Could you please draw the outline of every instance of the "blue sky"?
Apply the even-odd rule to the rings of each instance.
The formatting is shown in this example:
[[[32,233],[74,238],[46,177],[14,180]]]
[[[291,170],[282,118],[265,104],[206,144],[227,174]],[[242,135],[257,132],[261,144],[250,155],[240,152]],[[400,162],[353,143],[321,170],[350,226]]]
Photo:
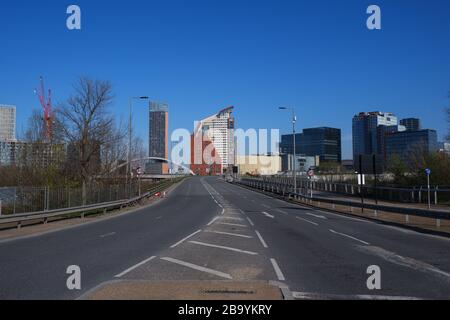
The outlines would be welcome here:
[[[170,129],[183,128],[192,129],[193,122],[229,105],[235,106],[238,128],[278,128],[284,133],[290,131],[289,115],[276,109],[282,105],[295,106],[299,115],[299,127],[331,126],[342,129],[344,158],[351,157],[351,119],[356,112],[377,110],[393,112],[399,117],[420,117],[425,128],[437,129],[441,138],[447,133],[443,109],[450,104],[447,93],[450,88],[450,2],[446,0],[416,1],[391,0],[387,1],[337,0],[330,1],[244,0],[202,0],[126,1],[76,0],[72,2],[48,0],[32,1],[1,1],[0,9],[0,103],[17,105],[18,131],[24,126],[33,108],[40,108],[33,91],[41,74],[53,90],[55,103],[68,97],[76,77],[83,75],[112,81],[116,98],[112,109],[119,119],[127,115],[128,97],[138,95],[148,95],[154,100],[170,103]],[[82,12],[82,31],[66,30],[66,7],[71,4],[80,5]],[[380,5],[382,12],[382,31],[369,31],[366,27],[366,8],[371,4]],[[145,102],[135,105],[139,114],[135,118],[137,132],[147,141],[147,111]]]

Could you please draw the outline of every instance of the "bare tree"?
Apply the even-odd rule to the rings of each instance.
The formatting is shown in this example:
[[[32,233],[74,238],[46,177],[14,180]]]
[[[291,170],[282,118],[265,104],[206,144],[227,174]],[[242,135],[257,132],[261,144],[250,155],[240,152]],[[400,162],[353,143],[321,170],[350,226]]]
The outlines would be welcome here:
[[[41,142],[43,139],[43,122],[42,113],[39,111],[41,110],[33,109],[31,115],[28,120],[26,130],[23,135],[24,136],[24,140],[28,142]]]
[[[109,112],[109,108],[113,101],[112,85],[107,81],[95,80],[85,77],[80,77],[74,88],[74,93],[66,102],[59,105],[57,109],[58,118],[60,119],[65,140],[68,145],[68,159],[72,168],[76,170],[78,176],[81,182],[83,203],[86,204],[87,194],[87,185],[91,183],[96,176],[101,174],[102,169],[101,156],[103,148],[110,148],[121,141],[123,137],[117,133],[114,118]]]
[[[447,141],[450,142],[450,107],[447,107],[446,110],[447,115],[448,129]],[[448,96],[450,99],[450,90]]]

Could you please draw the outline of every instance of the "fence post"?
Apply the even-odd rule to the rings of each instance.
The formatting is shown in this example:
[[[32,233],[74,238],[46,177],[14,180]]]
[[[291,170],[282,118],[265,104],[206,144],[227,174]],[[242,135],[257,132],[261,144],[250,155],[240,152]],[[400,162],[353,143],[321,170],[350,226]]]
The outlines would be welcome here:
[[[16,214],[16,205],[17,191],[17,187],[15,187],[14,190],[14,194],[13,209],[13,214]]]
[[[47,197],[47,187],[44,187],[44,197],[43,210],[46,211]]]
[[[435,200],[435,205],[438,205],[438,186],[436,186],[435,189],[435,198],[434,196]]]

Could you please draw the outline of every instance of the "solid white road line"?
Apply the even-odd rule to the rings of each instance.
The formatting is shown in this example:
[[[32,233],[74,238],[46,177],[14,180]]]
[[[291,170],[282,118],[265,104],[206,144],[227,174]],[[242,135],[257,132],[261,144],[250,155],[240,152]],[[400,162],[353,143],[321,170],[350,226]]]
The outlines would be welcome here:
[[[120,278],[127,274],[128,273],[134,270],[150,261],[156,258],[156,256],[153,256],[133,266],[119,274],[114,277],[116,278]]]
[[[253,222],[250,218],[247,218],[247,219],[251,226],[255,226]]]
[[[263,214],[267,217],[273,219],[274,219],[274,216],[269,214],[270,213],[264,212],[261,213]]]
[[[252,238],[254,237],[250,236],[238,234],[225,232],[216,231],[212,231],[206,230],[208,231],[204,231],[208,233],[213,233],[222,235],[226,235],[238,237],[251,239]]]
[[[264,240],[261,235],[258,231],[255,231],[264,248],[268,248],[268,246],[266,242]]]
[[[329,231],[335,234],[340,235],[344,237],[350,238],[351,239],[357,241],[366,245],[371,245],[368,242],[364,241],[349,235],[342,233],[337,232],[331,229]]]
[[[306,219],[299,217],[295,217],[298,219],[308,223],[312,224],[316,226],[318,226],[320,225],[316,223]]]
[[[416,259],[405,257],[379,247],[369,246],[365,246],[358,249],[364,252],[372,254],[382,258],[387,261],[395,264],[415,270],[434,275],[443,278],[447,281],[450,281],[450,273],[442,270],[432,265]]]
[[[258,253],[234,248],[216,245],[201,242],[193,241],[189,241],[189,243],[190,243],[203,246],[215,248],[231,251],[242,253],[250,255],[258,255]]]
[[[396,301],[403,300],[422,300],[421,298],[401,296],[394,296],[372,295],[348,295],[326,294],[315,293],[299,292],[293,292],[292,294],[295,299],[306,300],[398,300]]]
[[[217,221],[220,217],[216,217],[212,219],[211,222],[208,223],[207,226],[210,226]]]
[[[279,281],[284,281],[286,280],[278,264],[275,259],[270,259],[270,260],[272,264]]]
[[[160,259],[162,260],[176,264],[193,269],[199,271],[215,275],[219,277],[227,279],[232,280],[232,278],[229,274],[218,271],[204,267],[193,264],[179,260],[171,258],[166,257]]]
[[[222,222],[218,224],[225,225],[234,226],[238,227],[242,227],[247,228],[247,226],[245,225],[240,224],[236,224],[230,223]]]
[[[181,244],[192,237],[201,232],[203,230],[199,230],[186,237],[170,247],[171,248],[173,249],[174,248]]]
[[[282,213],[282,214],[286,214],[288,213],[280,209],[278,209],[275,211]]]

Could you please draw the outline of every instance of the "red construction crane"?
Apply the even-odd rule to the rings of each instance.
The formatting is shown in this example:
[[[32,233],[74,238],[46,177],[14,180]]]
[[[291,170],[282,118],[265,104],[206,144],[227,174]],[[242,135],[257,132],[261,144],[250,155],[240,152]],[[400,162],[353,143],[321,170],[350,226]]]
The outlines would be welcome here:
[[[48,141],[52,141],[53,135],[53,114],[52,110],[51,89],[48,90],[48,100],[46,99],[45,94],[44,80],[42,76],[40,78],[40,90],[35,89],[35,92],[38,96],[41,105],[43,109],[43,136],[44,140]]]

